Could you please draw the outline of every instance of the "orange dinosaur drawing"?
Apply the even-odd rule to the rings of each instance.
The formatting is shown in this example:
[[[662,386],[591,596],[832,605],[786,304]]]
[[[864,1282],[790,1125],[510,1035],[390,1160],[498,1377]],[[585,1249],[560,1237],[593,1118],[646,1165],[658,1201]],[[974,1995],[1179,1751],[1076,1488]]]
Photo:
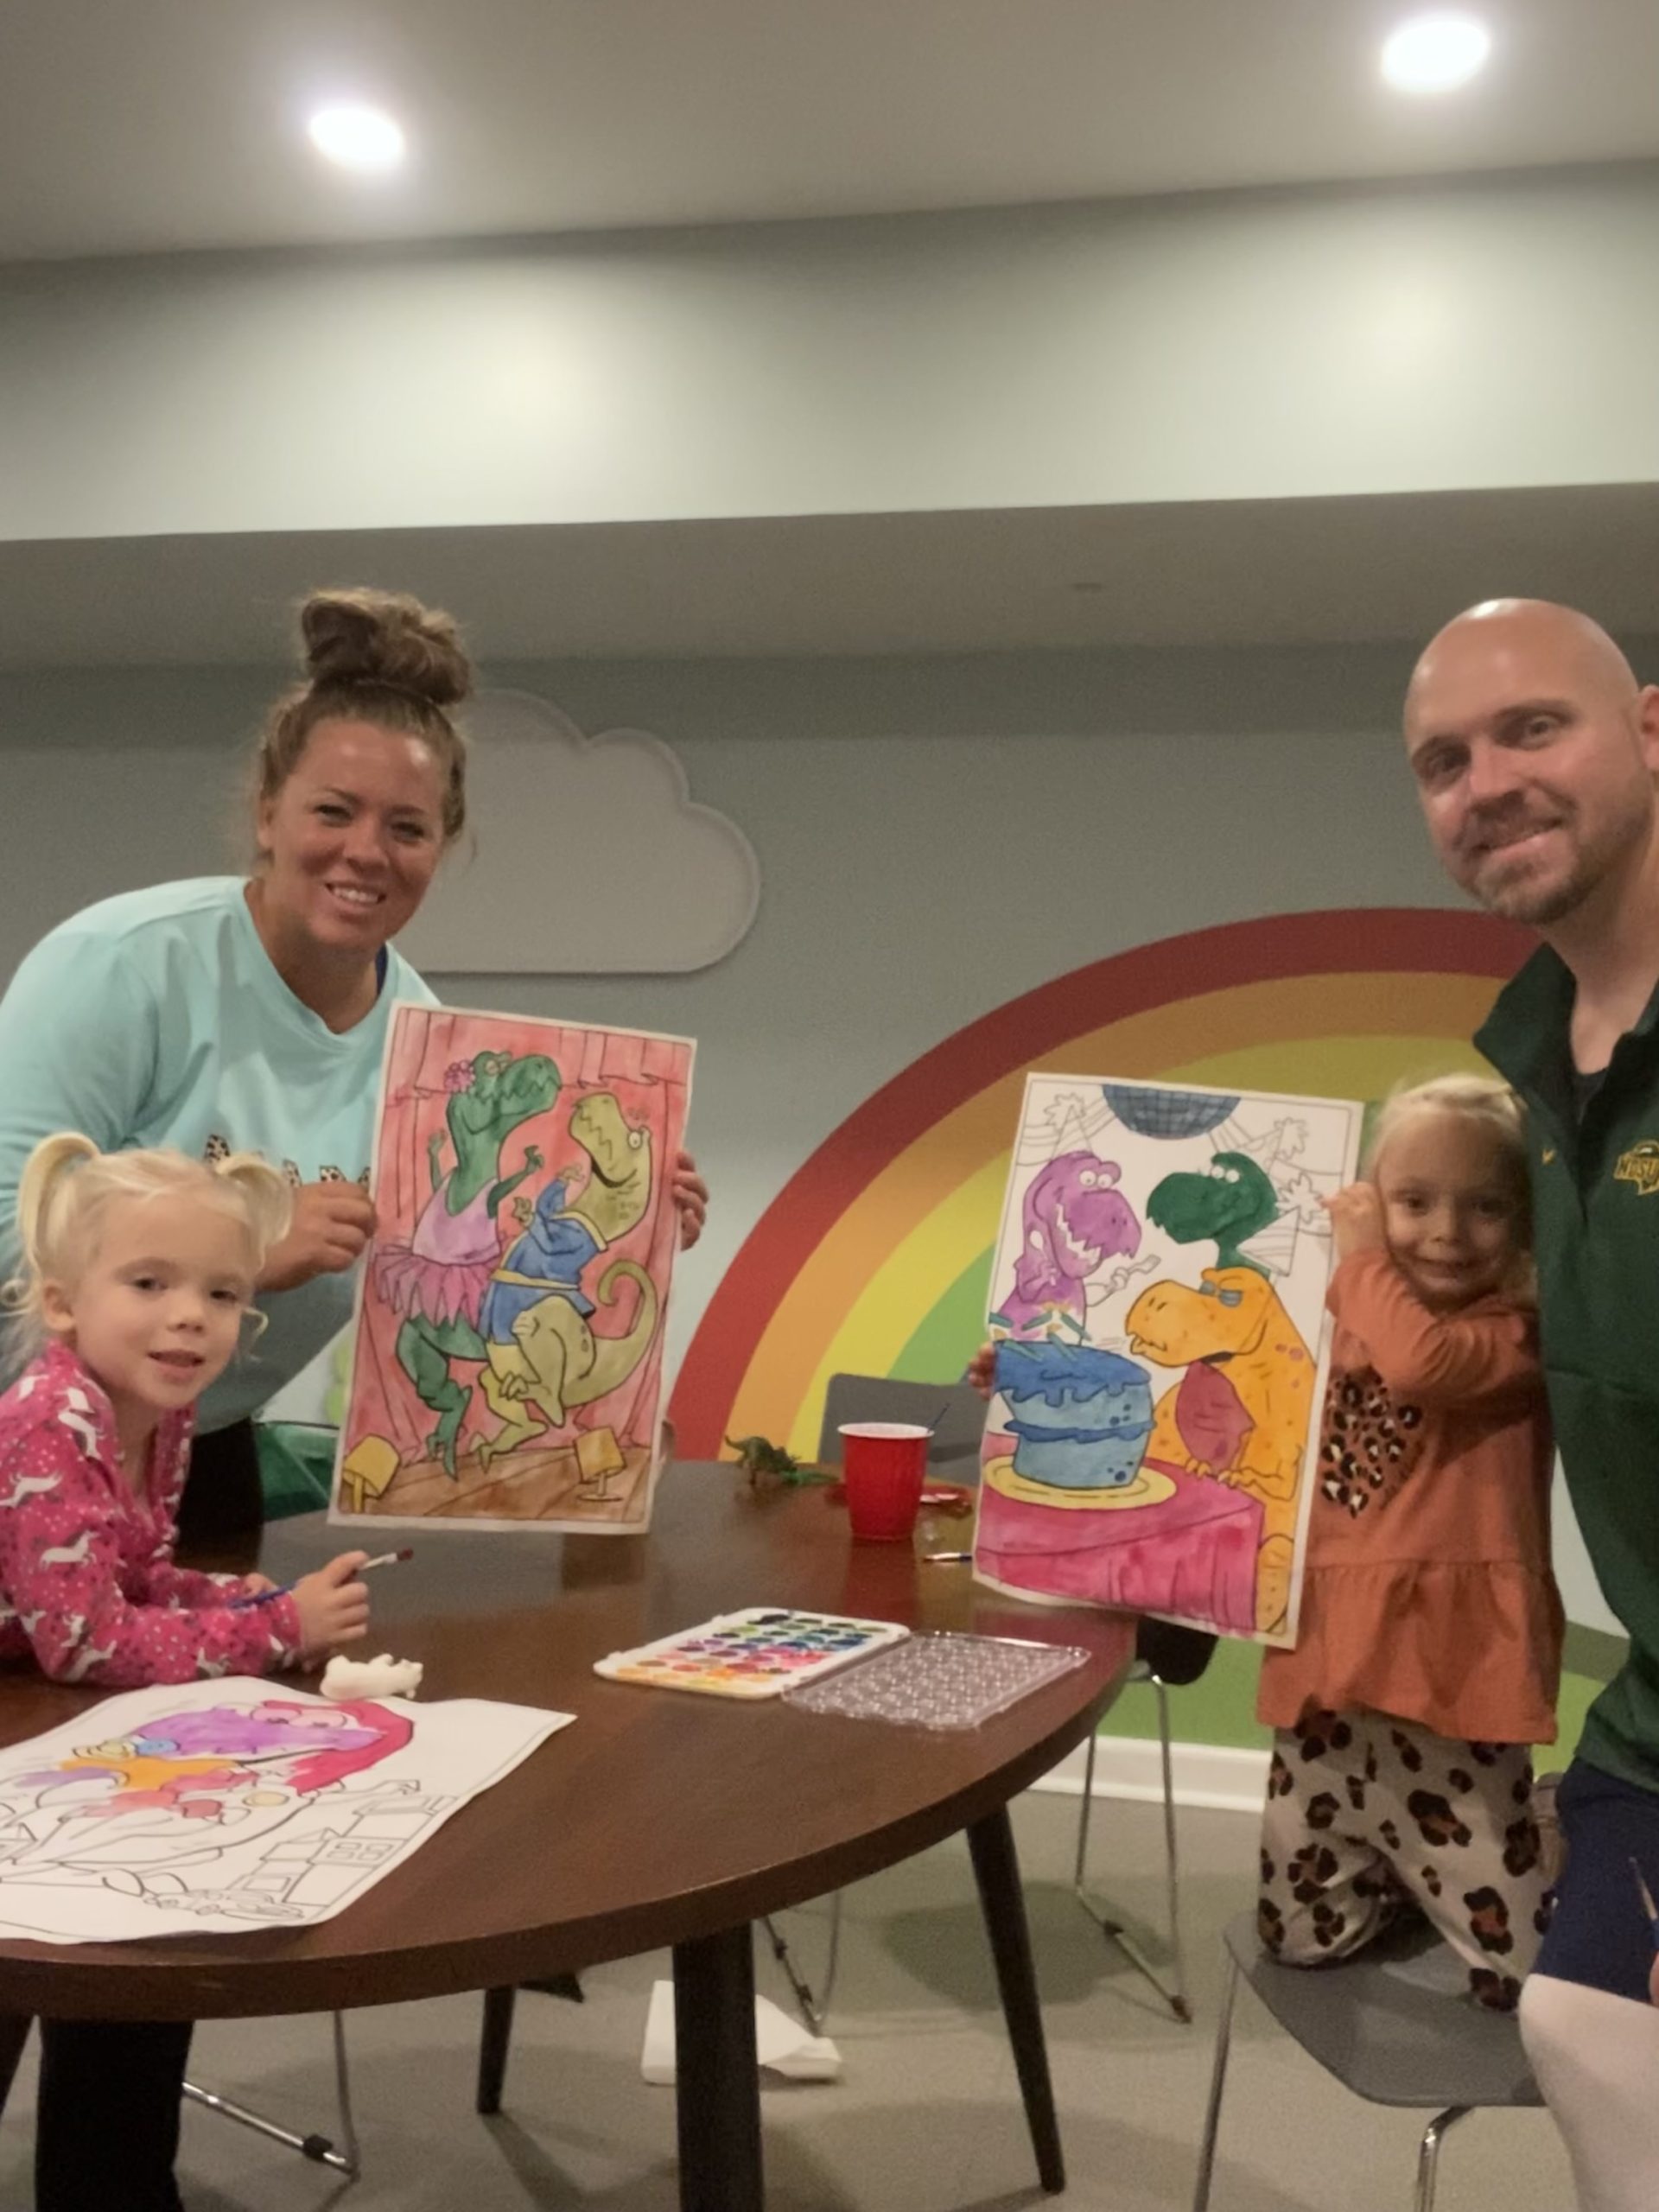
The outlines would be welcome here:
[[[1263,1518],[1257,1578],[1258,1625],[1271,1633],[1287,1611],[1301,1472],[1310,1433],[1316,1365],[1268,1278],[1249,1265],[1204,1269],[1198,1288],[1169,1281],[1153,1284],[1138,1298],[1127,1316],[1132,1353],[1168,1368],[1185,1368],[1185,1374],[1158,1402],[1147,1455],[1242,1489],[1262,1503]]]

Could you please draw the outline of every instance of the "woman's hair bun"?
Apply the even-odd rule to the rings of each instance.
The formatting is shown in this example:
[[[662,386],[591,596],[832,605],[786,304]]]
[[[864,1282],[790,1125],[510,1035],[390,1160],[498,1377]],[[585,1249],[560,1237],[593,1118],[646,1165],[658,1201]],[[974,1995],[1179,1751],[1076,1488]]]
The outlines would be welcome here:
[[[314,687],[383,686],[409,693],[443,709],[466,697],[472,686],[472,668],[453,618],[405,594],[357,588],[314,593],[304,601],[300,614],[308,678]]]

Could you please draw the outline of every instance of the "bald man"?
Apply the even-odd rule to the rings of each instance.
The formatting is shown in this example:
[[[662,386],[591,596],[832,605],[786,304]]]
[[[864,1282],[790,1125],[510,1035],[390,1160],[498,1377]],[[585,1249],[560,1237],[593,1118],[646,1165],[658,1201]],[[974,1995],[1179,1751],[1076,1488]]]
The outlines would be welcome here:
[[[1586,616],[1549,603],[1503,600],[1462,614],[1433,639],[1413,673],[1404,716],[1408,757],[1431,837],[1453,880],[1491,911],[1534,926],[1542,946],[1502,995],[1476,1042],[1527,1100],[1543,1354],[1558,1442],[1576,1513],[1605,1594],[1630,1637],[1627,1663],[1595,1704],[1559,1797],[1568,1856],[1555,1917],[1521,2005],[1526,2046],[1572,2157],[1582,2212],[1655,2212],[1659,2206],[1659,2015],[1648,2002],[1656,1950],[1631,1861],[1659,1893],[1659,688],[1640,685],[1618,645]]]

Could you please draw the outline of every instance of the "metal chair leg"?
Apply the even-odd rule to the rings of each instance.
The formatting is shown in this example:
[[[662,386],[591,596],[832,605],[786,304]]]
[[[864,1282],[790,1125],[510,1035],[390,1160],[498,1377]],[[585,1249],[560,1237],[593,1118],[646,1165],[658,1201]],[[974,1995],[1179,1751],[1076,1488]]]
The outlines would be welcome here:
[[[1238,1962],[1228,1954],[1209,2095],[1193,2202],[1193,2212],[1208,2212],[1220,2116],[1230,2054],[1231,2023],[1239,1977]]]
[[[1091,1729],[1087,1741],[1082,1801],[1073,1880],[1074,1891],[1083,1901],[1088,1846],[1092,1811],[1093,1785],[1096,1763],[1098,1734]]]
[[[816,1997],[810,1985],[796,1964],[787,1942],[772,1918],[764,1916],[762,1922],[774,1959],[788,1980],[798,2013],[810,2034],[822,2037],[824,2034],[837,1973],[844,1893],[836,1891],[831,1900],[830,1932],[822,1995]]]
[[[1190,2024],[1192,2015],[1186,1989],[1179,1909],[1179,1877],[1176,1811],[1173,1787],[1172,1738],[1167,1688],[1162,1678],[1154,1673],[1151,1677],[1159,1712],[1166,1853],[1168,1936],[1172,1956],[1173,1990],[1169,2000],[1177,2018]]]
[[[1173,1986],[1166,1983],[1142,1954],[1114,1911],[1096,1905],[1086,1891],[1085,1875],[1097,1739],[1092,1732],[1088,1740],[1073,1885],[1077,1902],[1159,1994],[1177,2020],[1190,2024],[1192,2016],[1186,1991],[1179,1914],[1179,1867],[1167,1688],[1159,1675],[1149,1672],[1140,1678],[1151,1683],[1158,1699],[1166,1849],[1166,1873]]]
[[[184,2098],[285,2146],[354,2182],[361,2172],[360,2148],[355,2130],[351,2099],[343,2015],[337,2012],[333,2015],[336,2092],[339,2113],[340,2147],[328,2137],[315,2132],[303,2135],[279,2125],[251,2108],[187,2080],[183,2085]]]
[[[1430,2122],[1424,2133],[1420,2148],[1414,2202],[1414,2212],[1433,2212],[1438,2177],[1439,2154],[1446,2135],[1455,2123],[1465,2116],[1469,2107],[1453,2107],[1444,2111]]]
[[[342,2169],[354,2180],[360,2175],[362,2162],[353,2106],[343,2012],[336,2011],[333,2016],[333,2037],[334,2051],[336,2098],[345,2164]]]

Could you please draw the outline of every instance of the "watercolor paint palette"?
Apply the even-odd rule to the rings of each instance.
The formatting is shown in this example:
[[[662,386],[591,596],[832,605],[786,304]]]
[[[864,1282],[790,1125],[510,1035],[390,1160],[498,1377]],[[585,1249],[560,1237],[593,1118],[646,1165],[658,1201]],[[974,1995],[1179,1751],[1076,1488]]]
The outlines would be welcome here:
[[[752,1700],[778,1696],[902,1641],[910,1632],[902,1625],[779,1607],[757,1606],[720,1617],[634,1649],[620,1652],[595,1662],[594,1672],[609,1679],[646,1686]]]

